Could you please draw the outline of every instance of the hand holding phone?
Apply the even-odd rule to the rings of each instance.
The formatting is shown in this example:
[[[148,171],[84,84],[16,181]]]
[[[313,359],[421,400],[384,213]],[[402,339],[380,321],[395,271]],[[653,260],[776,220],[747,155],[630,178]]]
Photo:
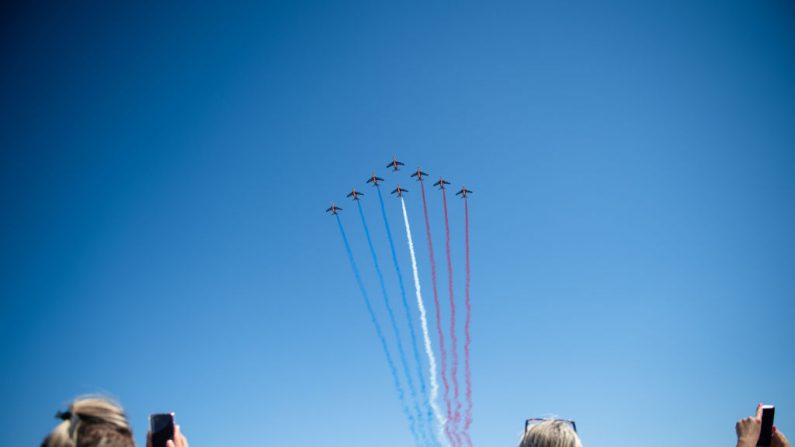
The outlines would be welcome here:
[[[779,436],[774,435],[775,430],[773,423],[775,409],[773,405],[768,405],[758,404],[755,415],[739,420],[736,425],[736,429],[738,440],[737,447],[788,447],[788,443],[782,434]]]
[[[168,441],[173,441],[175,437],[175,432],[174,413],[150,414],[150,433],[148,439],[149,447],[167,447]]]
[[[762,447],[769,447],[771,444],[773,432],[773,426],[775,410],[775,406],[771,405],[761,405],[761,424],[759,437],[756,445]]]
[[[181,432],[180,426],[175,424],[174,417],[174,413],[162,413],[160,414],[154,414],[150,415],[150,430],[147,436],[147,447],[189,447],[187,439]]]

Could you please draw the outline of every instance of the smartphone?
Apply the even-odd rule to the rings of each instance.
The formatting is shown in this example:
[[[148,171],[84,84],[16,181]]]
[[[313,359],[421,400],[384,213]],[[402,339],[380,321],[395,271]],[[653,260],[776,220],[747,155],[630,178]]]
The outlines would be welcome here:
[[[152,447],[166,447],[167,441],[172,439],[173,441],[175,428],[174,419],[174,413],[150,414],[150,428],[152,444]]]
[[[775,407],[772,405],[763,405],[762,409],[763,411],[762,416],[760,436],[756,446],[769,447],[772,439],[772,431],[774,420]]]

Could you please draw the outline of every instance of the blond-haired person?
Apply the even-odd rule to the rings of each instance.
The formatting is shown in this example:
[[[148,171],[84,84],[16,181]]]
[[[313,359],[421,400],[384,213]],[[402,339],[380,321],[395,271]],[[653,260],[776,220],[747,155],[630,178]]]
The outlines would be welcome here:
[[[582,447],[581,442],[576,432],[576,426],[574,421],[557,419],[528,419],[525,424],[525,431],[521,441],[518,447]]]
[[[106,397],[79,397],[70,404],[67,411],[57,413],[56,415],[61,421],[42,442],[41,447],[135,447],[131,427],[121,406]]]

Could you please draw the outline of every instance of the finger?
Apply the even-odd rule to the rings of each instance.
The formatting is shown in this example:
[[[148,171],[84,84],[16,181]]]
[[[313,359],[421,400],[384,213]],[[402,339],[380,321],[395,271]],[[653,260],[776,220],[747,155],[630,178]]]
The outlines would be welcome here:
[[[758,404],[755,417],[756,419],[761,420],[763,412],[763,406],[760,402],[760,404]]]
[[[784,446],[788,446],[790,445],[788,440],[784,434],[780,431],[778,429],[774,429],[773,436],[774,439],[777,440],[779,445]]]
[[[146,445],[148,447],[152,447],[151,432],[147,432],[147,436]]]
[[[188,447],[187,441],[185,437],[182,433],[181,431],[181,427],[177,424],[175,427],[175,434],[174,439],[177,447]]]
[[[174,441],[172,440],[168,440],[166,444],[167,447],[175,447]]]

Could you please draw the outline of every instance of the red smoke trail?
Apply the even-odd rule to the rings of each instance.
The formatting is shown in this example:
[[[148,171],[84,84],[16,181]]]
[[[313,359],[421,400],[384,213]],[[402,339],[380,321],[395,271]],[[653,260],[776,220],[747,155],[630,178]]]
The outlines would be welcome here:
[[[468,432],[472,421],[472,410],[473,406],[470,361],[470,354],[471,336],[470,332],[471,318],[470,284],[471,280],[470,257],[469,232],[468,207],[468,200],[464,196],[465,224],[465,273],[466,277],[465,282],[465,309],[466,313],[464,330],[465,334],[464,353],[464,357],[466,389],[466,400],[467,406],[465,412],[464,430],[463,430],[468,446],[472,445]]]
[[[426,235],[428,242],[432,279],[432,287],[435,309],[436,311],[437,335],[439,339],[440,351],[440,368],[444,391],[444,397],[446,406],[447,420],[445,424],[445,432],[453,447],[457,445],[453,435],[450,430],[449,422],[452,417],[451,403],[449,393],[449,385],[447,375],[447,361],[445,343],[445,339],[442,327],[440,303],[437,285],[437,280],[435,258],[433,247],[425,192],[424,187],[424,183],[420,181],[424,215]]]
[[[454,424],[458,424],[460,417],[460,409],[461,407],[459,393],[459,388],[457,376],[458,372],[458,358],[457,347],[456,324],[456,309],[454,297],[453,274],[452,262],[450,246],[450,236],[448,212],[446,198],[446,192],[442,185],[442,189],[446,237],[446,252],[448,272],[448,284],[450,307],[450,329],[452,360],[451,373],[453,385],[453,396],[456,403],[453,419]]]

